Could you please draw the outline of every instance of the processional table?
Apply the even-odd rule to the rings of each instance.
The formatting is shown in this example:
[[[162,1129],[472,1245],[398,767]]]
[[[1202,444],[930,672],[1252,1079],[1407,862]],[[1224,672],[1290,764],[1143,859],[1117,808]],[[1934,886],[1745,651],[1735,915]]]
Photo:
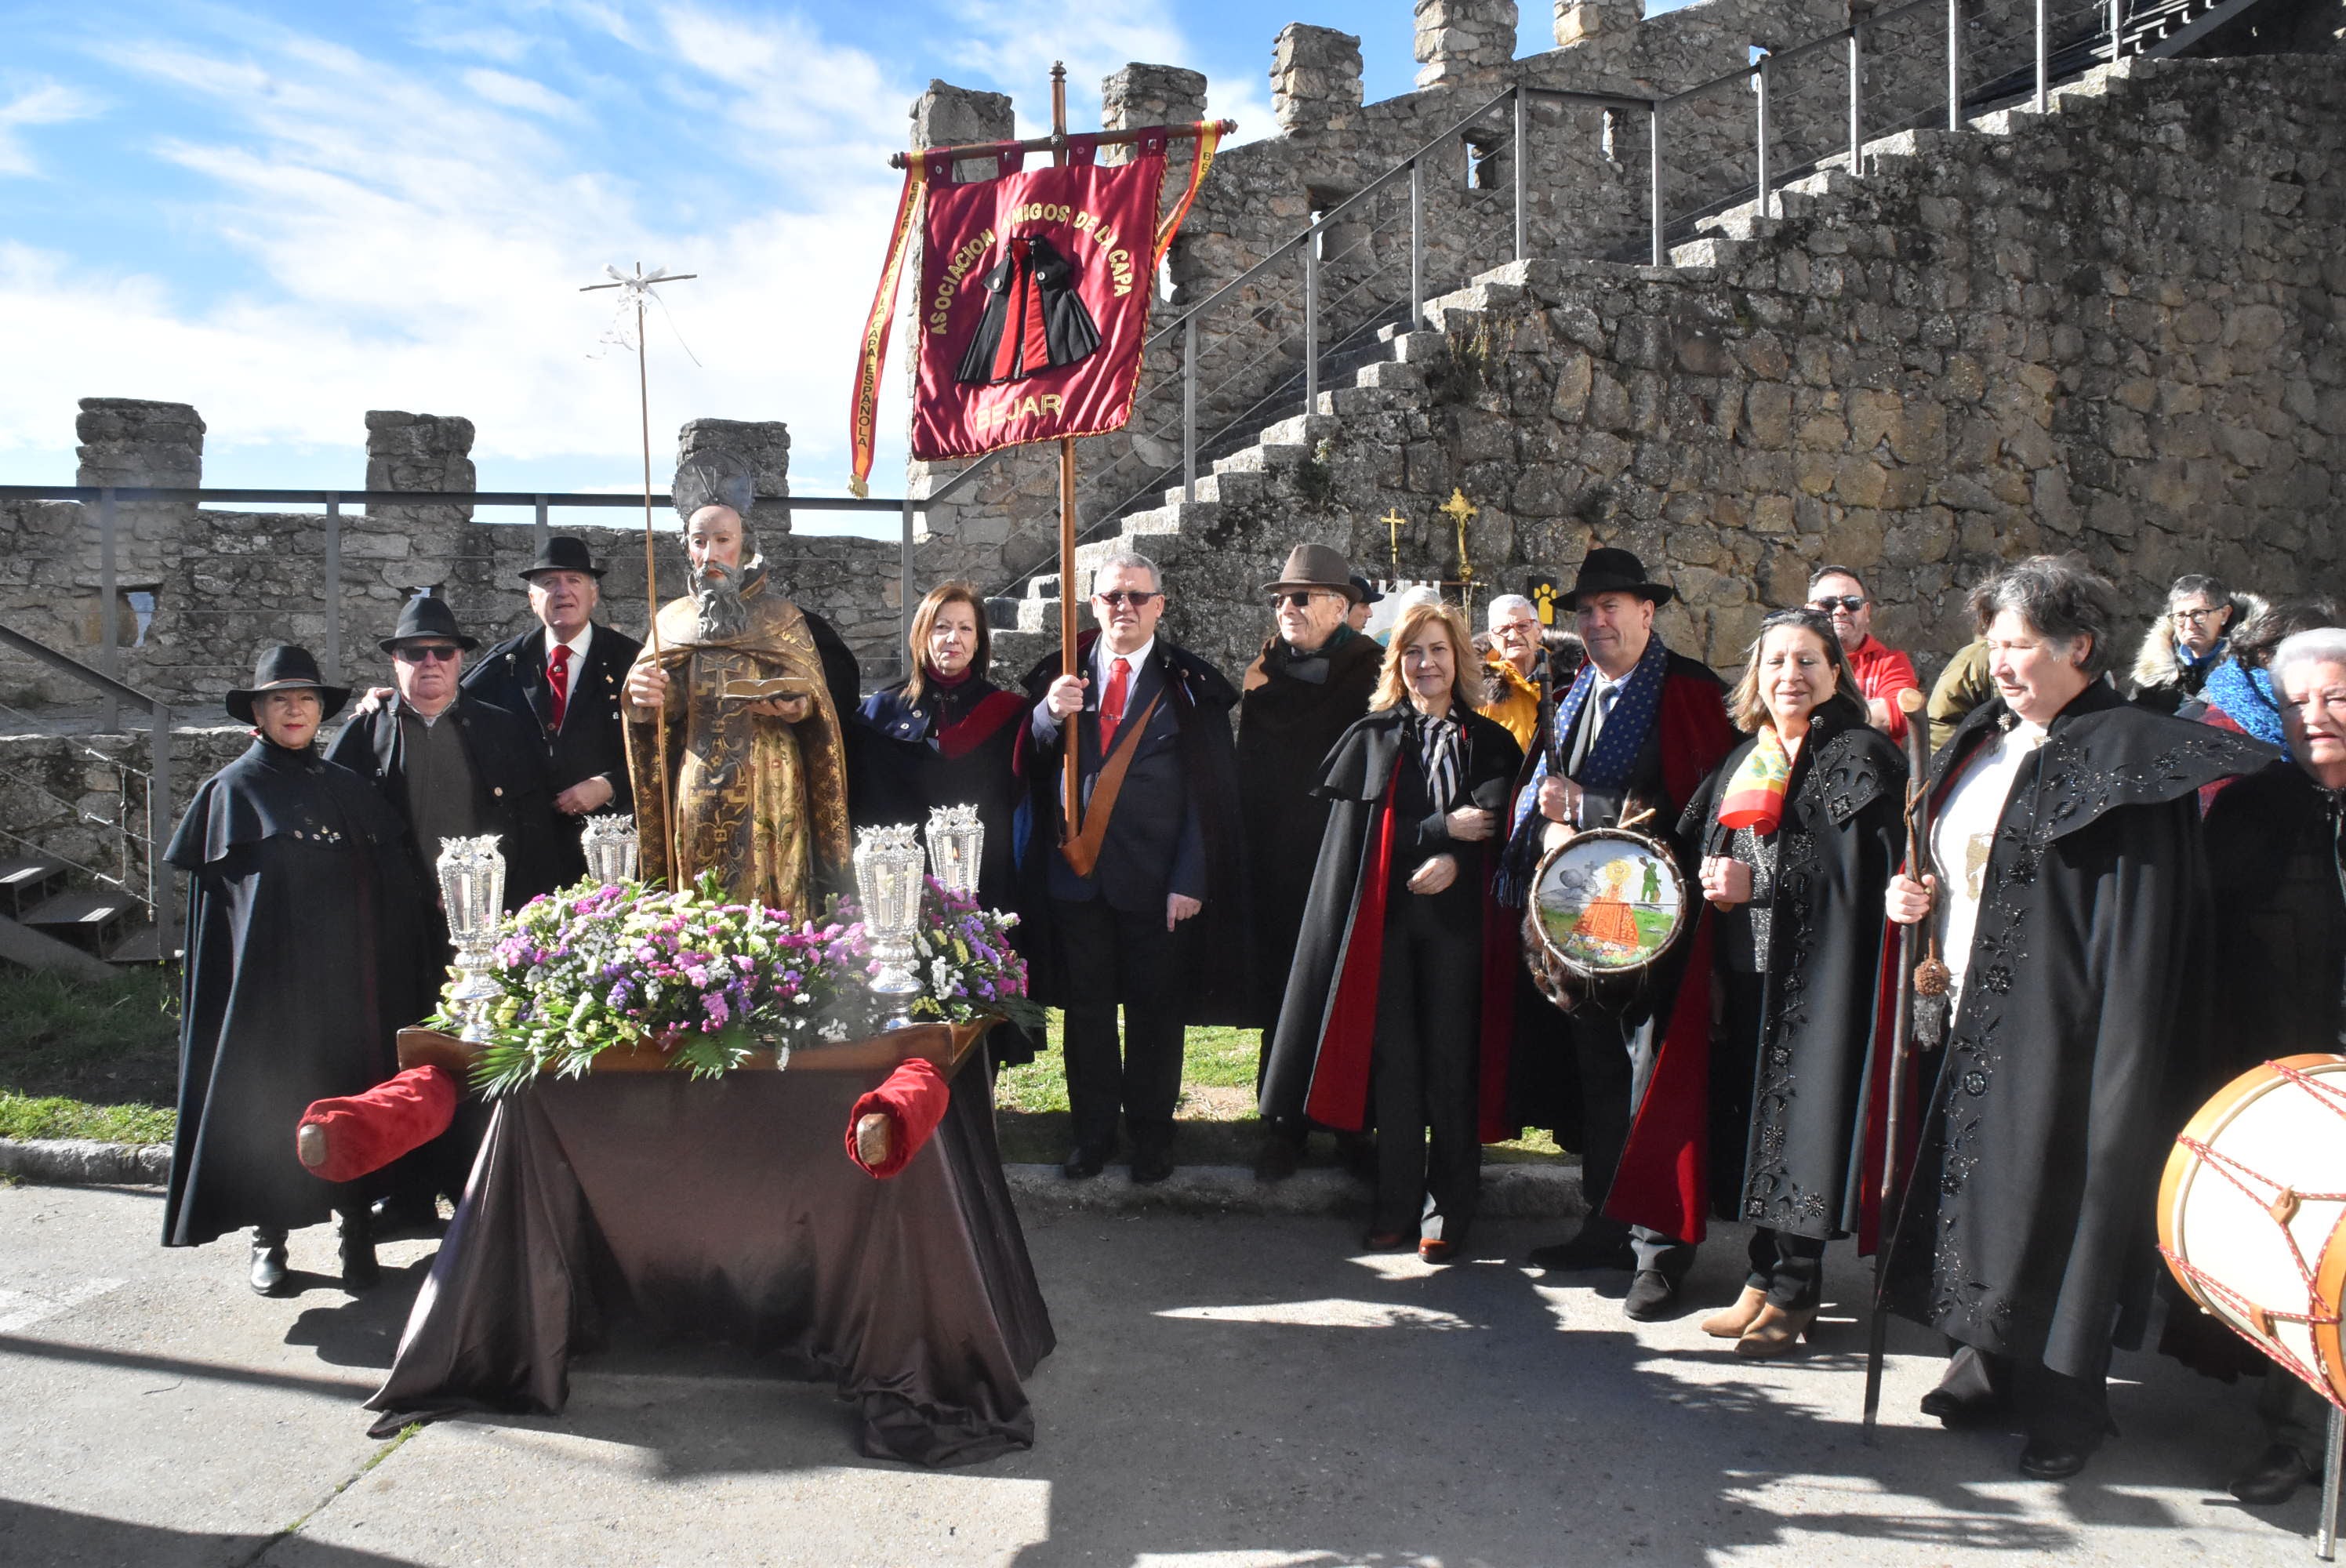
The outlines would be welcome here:
[[[801,1379],[831,1382],[859,1407],[862,1452],[930,1466],[977,1462],[1033,1443],[1034,1418],[1021,1382],[1055,1344],[1053,1331],[1001,1170],[987,1062],[973,1030],[935,1024],[792,1055],[785,1071],[740,1071],[701,1081],[677,1071],[599,1071],[579,1079],[542,1078],[496,1102],[473,1175],[412,1312],[387,1380],[366,1407],[383,1413],[374,1432],[469,1410],[558,1413],[566,1400],[571,1357],[607,1344],[615,1327],[725,1341]],[[851,1109],[903,1059],[918,1054],[948,1069],[951,1103],[931,1142],[893,1178],[877,1181],[848,1158],[842,1144]]]

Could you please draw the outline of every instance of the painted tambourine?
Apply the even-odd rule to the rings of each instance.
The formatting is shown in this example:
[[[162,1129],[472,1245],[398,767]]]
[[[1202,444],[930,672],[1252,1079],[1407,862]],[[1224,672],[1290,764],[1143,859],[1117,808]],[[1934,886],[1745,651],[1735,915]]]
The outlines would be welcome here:
[[[1528,965],[1544,995],[1567,1012],[1591,1002],[1609,1004],[1635,993],[1678,942],[1693,915],[1683,874],[1667,844],[1633,830],[1610,827],[1578,832],[1543,854],[1534,879],[1522,932]]]

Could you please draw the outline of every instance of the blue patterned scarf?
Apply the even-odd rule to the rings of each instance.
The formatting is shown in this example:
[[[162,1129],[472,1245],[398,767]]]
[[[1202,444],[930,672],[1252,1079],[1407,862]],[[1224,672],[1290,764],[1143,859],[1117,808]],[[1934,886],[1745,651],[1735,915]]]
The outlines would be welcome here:
[[[1585,787],[1610,792],[1626,787],[1658,712],[1668,670],[1668,652],[1660,636],[1650,636],[1642,656],[1619,687],[1603,728],[1574,778]],[[1549,774],[1548,755],[1543,752],[1515,808],[1511,836],[1494,882],[1494,896],[1508,908],[1523,908],[1538,858],[1542,820],[1535,815],[1539,785]],[[1554,732],[1559,751],[1595,690],[1598,672],[1592,661],[1583,665],[1571,688],[1556,706]]]
[[[2200,693],[2203,699],[2224,713],[2254,738],[2287,750],[2282,724],[2269,672],[2262,668],[2246,669],[2235,659],[2227,657],[2209,673]]]

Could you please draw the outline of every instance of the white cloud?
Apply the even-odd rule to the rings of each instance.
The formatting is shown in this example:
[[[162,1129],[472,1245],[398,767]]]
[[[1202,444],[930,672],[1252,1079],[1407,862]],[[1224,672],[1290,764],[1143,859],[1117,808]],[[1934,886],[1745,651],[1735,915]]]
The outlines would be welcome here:
[[[63,83],[45,82],[22,91],[0,105],[0,176],[32,177],[40,172],[19,131],[26,127],[67,123],[95,117],[102,107],[96,97]]]
[[[475,67],[464,72],[461,81],[471,94],[492,104],[559,119],[576,119],[581,112],[576,103],[537,82],[500,70]]]

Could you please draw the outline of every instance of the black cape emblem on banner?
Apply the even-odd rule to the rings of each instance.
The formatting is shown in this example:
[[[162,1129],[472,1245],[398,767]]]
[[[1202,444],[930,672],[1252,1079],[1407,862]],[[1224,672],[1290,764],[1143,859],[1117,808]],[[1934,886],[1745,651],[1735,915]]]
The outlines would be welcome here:
[[[986,275],[984,286],[991,292],[977,330],[957,368],[956,380],[963,384],[998,384],[1081,361],[1097,348],[1102,339],[1091,314],[1076,290],[1074,264],[1045,238],[1022,236],[1009,239],[1007,256]]]

